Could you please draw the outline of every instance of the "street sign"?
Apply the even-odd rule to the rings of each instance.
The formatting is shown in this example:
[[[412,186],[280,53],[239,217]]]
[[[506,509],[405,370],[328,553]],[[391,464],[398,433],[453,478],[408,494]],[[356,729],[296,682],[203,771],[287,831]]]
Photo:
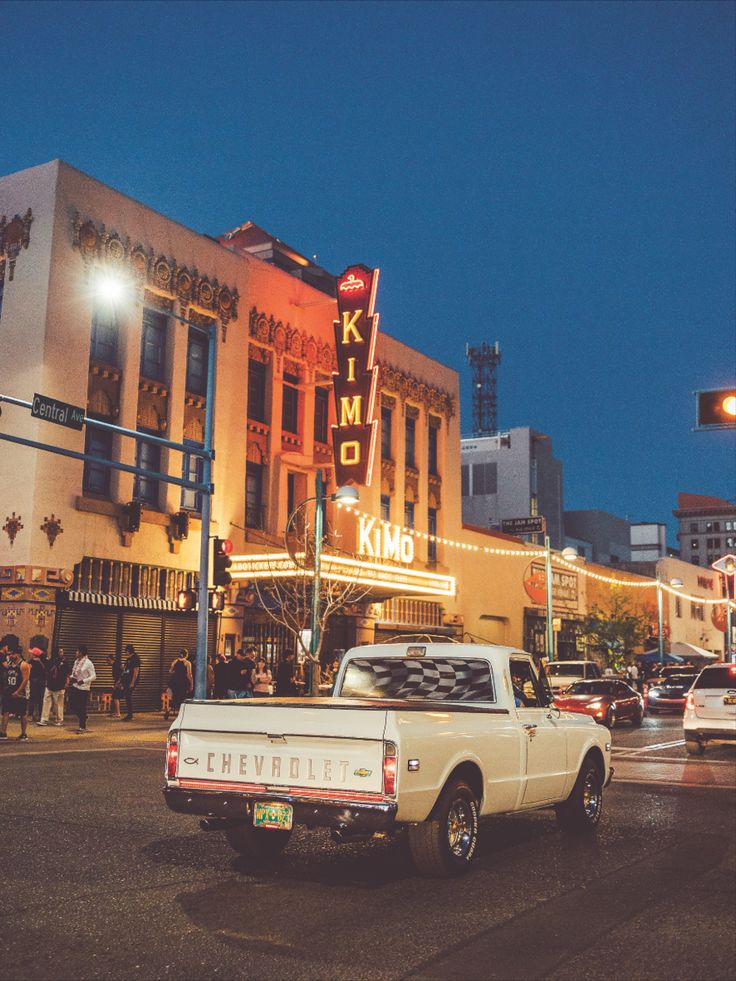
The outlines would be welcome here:
[[[711,567],[723,574],[727,576],[733,576],[736,571],[736,555],[728,554],[711,563]]]
[[[70,404],[40,394],[34,393],[30,414],[34,417],[46,420],[74,430],[81,431],[84,425],[85,412],[83,408]]]
[[[502,532],[515,535],[538,534],[544,534],[546,531],[546,522],[544,516],[528,516],[502,520],[501,525]]]

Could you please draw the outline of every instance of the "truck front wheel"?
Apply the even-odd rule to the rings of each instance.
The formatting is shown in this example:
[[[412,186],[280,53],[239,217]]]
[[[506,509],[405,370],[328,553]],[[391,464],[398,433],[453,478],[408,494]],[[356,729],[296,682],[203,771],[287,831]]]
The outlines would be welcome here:
[[[288,843],[291,835],[291,830],[271,830],[253,827],[250,823],[244,822],[228,826],[225,831],[228,842],[235,851],[254,862],[266,863],[277,858]]]
[[[565,832],[588,832],[594,830],[600,819],[602,808],[602,776],[596,763],[589,757],[584,760],[572,791],[566,801],[556,806],[556,813],[559,825]]]
[[[421,874],[437,877],[448,877],[462,874],[469,869],[475,855],[478,837],[478,804],[470,787],[461,779],[450,781],[444,789],[428,819],[422,823],[408,826],[409,848],[414,865]]]

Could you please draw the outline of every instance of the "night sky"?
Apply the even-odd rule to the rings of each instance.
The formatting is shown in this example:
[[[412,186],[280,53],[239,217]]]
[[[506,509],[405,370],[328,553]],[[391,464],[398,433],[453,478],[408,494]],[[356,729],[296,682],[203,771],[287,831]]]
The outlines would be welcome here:
[[[461,371],[463,432],[472,430],[464,343],[501,342],[498,427],[531,426],[551,436],[555,454],[564,464],[566,508],[600,508],[634,521],[668,521],[673,544],[677,491],[736,497],[736,441],[732,433],[694,433],[694,390],[733,384],[736,379],[734,51],[735,7],[729,3],[154,3],[5,3],[2,10],[3,98],[0,175],[59,158],[196,230],[216,234],[251,219],[335,273],[356,260],[382,268],[377,305],[384,330]]]

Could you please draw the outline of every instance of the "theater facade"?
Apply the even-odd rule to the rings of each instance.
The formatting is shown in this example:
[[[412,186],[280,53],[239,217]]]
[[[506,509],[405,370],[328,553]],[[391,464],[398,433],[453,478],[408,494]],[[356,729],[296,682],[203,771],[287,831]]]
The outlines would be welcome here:
[[[346,478],[357,487],[360,500],[349,508],[327,503],[323,574],[329,582],[354,582],[359,587],[329,621],[326,654],[357,644],[418,636],[511,643],[543,652],[545,597],[539,587],[540,550],[515,539],[463,526],[461,517],[459,383],[457,372],[397,340],[403,325],[379,323],[381,287],[358,262],[337,278],[265,230],[248,221],[216,239],[190,230],[58,160],[0,179],[0,394],[30,401],[38,393],[84,409],[86,416],[199,449],[204,437],[208,343],[202,329],[214,325],[217,353],[211,534],[233,542],[232,584],[226,589],[223,610],[210,616],[210,650],[231,651],[252,641],[274,665],[295,641],[273,617],[262,583],[301,575],[294,535],[307,537],[318,470],[330,496]],[[201,533],[200,494],[157,479],[156,474],[198,478],[200,457],[91,427],[69,429],[12,404],[3,406],[2,432],[142,468],[141,476],[3,441],[0,489],[0,635],[16,635],[24,646],[39,636],[68,649],[87,643],[103,687],[110,684],[109,657],[133,642],[142,658],[142,702],[155,705],[178,647],[196,648],[196,614],[179,608],[178,593],[196,585]],[[581,650],[580,625],[587,603],[584,577],[557,569],[554,582],[555,615],[560,621],[559,641],[568,655]],[[113,303],[98,289],[102,280],[123,285]]]

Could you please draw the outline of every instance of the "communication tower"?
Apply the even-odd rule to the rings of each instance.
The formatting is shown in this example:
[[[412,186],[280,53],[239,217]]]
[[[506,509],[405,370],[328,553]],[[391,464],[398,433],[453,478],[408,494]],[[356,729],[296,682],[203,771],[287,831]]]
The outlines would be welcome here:
[[[471,347],[466,344],[466,358],[472,370],[473,402],[473,434],[477,436],[493,435],[498,431],[497,424],[496,370],[501,360],[499,341],[491,345],[484,341],[479,347]]]

